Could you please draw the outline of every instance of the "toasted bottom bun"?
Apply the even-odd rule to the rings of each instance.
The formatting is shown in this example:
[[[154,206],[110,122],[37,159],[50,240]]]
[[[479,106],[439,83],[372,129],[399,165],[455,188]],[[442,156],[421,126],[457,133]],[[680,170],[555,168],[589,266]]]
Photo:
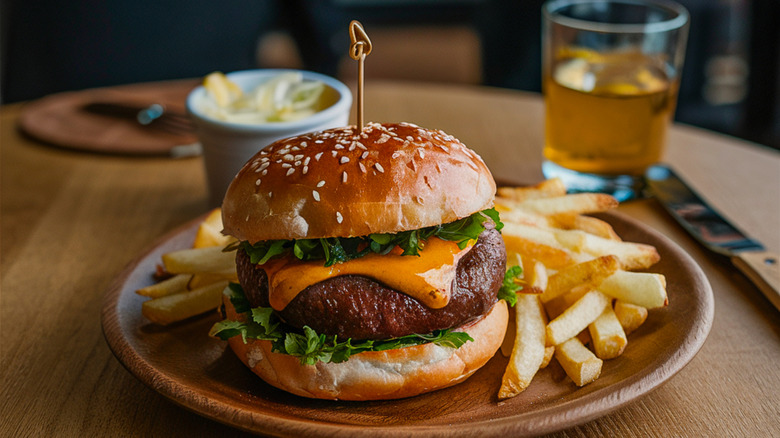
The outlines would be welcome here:
[[[271,352],[271,341],[249,340],[245,344],[240,336],[231,337],[228,342],[235,353],[246,366],[268,383],[280,389],[298,395],[311,398],[339,400],[379,400],[409,397],[454,385],[463,381],[486,363],[500,347],[507,327],[508,311],[504,301],[499,301],[485,316],[455,330],[466,332],[474,339],[457,348],[439,346],[432,343],[379,352],[365,352],[350,357],[348,361],[340,363],[325,363],[319,362],[315,365],[302,365],[297,357]],[[226,296],[224,301],[228,319],[241,319]]]

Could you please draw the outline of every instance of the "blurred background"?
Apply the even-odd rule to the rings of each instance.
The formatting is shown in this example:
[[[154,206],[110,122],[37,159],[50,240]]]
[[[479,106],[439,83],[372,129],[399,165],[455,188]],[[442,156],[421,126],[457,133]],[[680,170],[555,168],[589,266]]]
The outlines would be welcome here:
[[[156,2],[124,0],[88,0],[79,2],[2,0],[0,16],[0,97],[2,104],[35,99],[50,93],[126,83],[200,77],[217,70],[226,72],[261,67],[293,67],[317,71],[349,81],[355,76],[356,64],[346,55],[349,44],[348,25],[352,19],[361,20],[375,47],[366,65],[366,78],[476,84],[539,92],[541,88],[541,0],[163,0]],[[679,0],[691,13],[690,33],[676,116],[677,121],[728,134],[780,149],[780,0]]]

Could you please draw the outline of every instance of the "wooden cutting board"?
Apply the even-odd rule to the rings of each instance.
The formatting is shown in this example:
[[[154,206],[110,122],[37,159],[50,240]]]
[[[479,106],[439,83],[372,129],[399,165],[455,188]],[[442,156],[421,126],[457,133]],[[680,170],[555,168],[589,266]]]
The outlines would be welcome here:
[[[185,100],[190,91],[198,85],[199,81],[194,79],[143,83],[52,94],[24,106],[17,125],[25,133],[36,139],[49,144],[71,149],[113,154],[148,155],[169,155],[174,146],[196,143],[197,139],[194,134],[173,134],[141,125],[133,120],[89,113],[81,109],[85,104],[93,102],[113,102],[147,106],[153,103],[160,103],[173,112],[186,113]]]

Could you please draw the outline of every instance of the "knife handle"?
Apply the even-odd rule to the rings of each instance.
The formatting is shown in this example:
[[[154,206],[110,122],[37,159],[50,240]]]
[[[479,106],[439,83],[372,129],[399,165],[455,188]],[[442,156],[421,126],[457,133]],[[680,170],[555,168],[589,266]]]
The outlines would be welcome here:
[[[732,263],[752,281],[770,301],[774,305],[776,309],[780,310],[780,255],[765,251],[748,251],[737,254],[731,258]]]

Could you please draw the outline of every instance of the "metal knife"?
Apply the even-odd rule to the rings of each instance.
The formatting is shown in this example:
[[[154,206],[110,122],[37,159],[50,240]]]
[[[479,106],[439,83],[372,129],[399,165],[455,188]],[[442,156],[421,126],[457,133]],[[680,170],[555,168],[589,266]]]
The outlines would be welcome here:
[[[770,252],[759,242],[750,238],[731,224],[721,215],[712,208],[666,165],[656,165],[649,168],[645,173],[646,182],[653,194],[664,206],[667,210],[693,237],[710,250],[729,257],[732,263],[752,281],[778,310],[780,310],[780,255]]]

